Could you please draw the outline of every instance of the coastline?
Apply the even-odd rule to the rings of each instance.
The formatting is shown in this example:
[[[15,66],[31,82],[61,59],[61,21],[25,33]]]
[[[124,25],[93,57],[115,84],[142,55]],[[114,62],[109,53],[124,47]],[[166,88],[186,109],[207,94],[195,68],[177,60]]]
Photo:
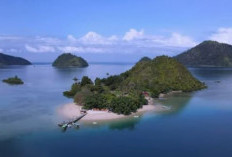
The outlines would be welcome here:
[[[165,93],[160,93],[159,96],[159,98],[164,98],[168,96],[172,96],[171,95],[183,93],[180,89],[179,91],[171,91],[167,93],[163,94]]]
[[[134,116],[138,116],[147,112],[161,111],[164,110],[163,106],[158,104],[156,105],[155,106],[154,101],[152,98],[148,98],[148,103],[147,105],[143,105],[143,107],[137,110],[138,111],[129,115],[120,115],[112,112],[104,111],[87,110],[87,115],[80,120],[80,121],[85,122],[94,122],[105,121],[109,121],[119,119],[126,118]],[[57,109],[57,113],[61,116],[66,119],[71,119],[77,117],[81,115],[81,106],[77,104],[73,103],[69,103],[59,106]]]

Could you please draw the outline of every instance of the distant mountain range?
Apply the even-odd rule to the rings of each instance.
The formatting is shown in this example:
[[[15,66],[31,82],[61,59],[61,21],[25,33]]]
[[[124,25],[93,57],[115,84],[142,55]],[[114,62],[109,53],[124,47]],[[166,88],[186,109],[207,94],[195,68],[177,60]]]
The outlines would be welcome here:
[[[198,67],[232,67],[232,45],[221,43],[214,41],[204,41],[198,45],[174,57],[175,58],[180,62],[185,65],[187,66]]]
[[[25,59],[20,57],[16,57],[8,55],[1,53],[0,54],[0,66],[3,65],[31,65],[31,61],[30,63],[29,61]]]

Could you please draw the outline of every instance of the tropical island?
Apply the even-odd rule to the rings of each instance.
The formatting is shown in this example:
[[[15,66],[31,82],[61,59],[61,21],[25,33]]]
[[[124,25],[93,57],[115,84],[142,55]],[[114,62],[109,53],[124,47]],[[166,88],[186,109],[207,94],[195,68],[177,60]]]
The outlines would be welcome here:
[[[196,67],[232,67],[232,45],[221,43],[214,41],[204,41],[198,45],[188,50],[187,51],[176,56],[175,57],[178,61],[187,66]]]
[[[86,76],[83,77],[81,81],[74,79],[74,82],[70,90],[63,93],[65,96],[73,98],[75,103],[82,107],[82,109],[89,110],[105,110],[109,111],[118,115],[129,115],[136,112],[141,109],[147,105],[152,105],[152,98],[158,98],[160,94],[168,93],[174,91],[190,92],[206,88],[206,85],[195,78],[192,75],[183,65],[174,59],[170,57],[164,56],[159,56],[152,60],[140,61],[133,67],[129,70],[119,75],[115,75],[107,77],[102,79],[96,78],[94,82]]]
[[[88,65],[87,61],[81,57],[78,57],[70,53],[65,53],[59,56],[58,57],[53,63],[52,65],[55,67],[77,67],[81,68],[89,66]]]
[[[0,54],[0,66],[7,65],[31,65],[31,61],[30,63],[29,61],[25,59],[20,57],[16,57],[8,55],[1,53]]]
[[[3,82],[13,85],[20,85],[25,83],[17,76],[13,77],[11,77],[7,79],[2,80]]]

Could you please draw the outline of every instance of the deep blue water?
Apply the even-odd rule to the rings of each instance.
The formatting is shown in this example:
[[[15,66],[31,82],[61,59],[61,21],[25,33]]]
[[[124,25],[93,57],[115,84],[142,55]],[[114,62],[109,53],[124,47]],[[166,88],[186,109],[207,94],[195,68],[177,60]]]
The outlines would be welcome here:
[[[230,157],[232,153],[232,122],[232,69],[212,68],[189,68],[193,75],[208,85],[207,89],[192,93],[179,94],[157,101],[170,108],[168,111],[164,112],[146,114],[139,118],[130,118],[130,119],[95,125],[88,125],[82,124],[80,130],[70,129],[63,133],[56,125],[61,119],[56,113],[56,108],[61,105],[73,101],[62,96],[63,91],[69,89],[72,82],[73,77],[81,78],[85,74],[93,79],[96,77],[105,77],[108,71],[111,75],[121,73],[133,66],[133,64],[92,64],[87,68],[82,69],[74,68],[68,68],[60,69],[54,68],[47,64],[43,64],[31,66],[18,66],[4,67],[0,68],[0,80],[12,76],[17,75],[24,80],[25,84],[21,86],[13,86],[0,82],[0,157],[41,157],[82,156],[109,157],[127,156],[139,157],[143,156],[154,157],[154,156],[171,157],[175,156],[180,157],[216,157],[220,156],[225,157]],[[215,83],[218,79],[221,83]]]

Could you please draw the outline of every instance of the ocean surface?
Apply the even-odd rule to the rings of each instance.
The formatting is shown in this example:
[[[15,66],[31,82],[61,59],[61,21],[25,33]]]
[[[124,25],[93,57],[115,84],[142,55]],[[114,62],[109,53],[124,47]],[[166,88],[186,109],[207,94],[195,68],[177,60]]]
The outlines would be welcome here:
[[[48,64],[37,64],[30,66],[9,66],[0,68],[0,80],[17,75],[26,83],[23,85],[10,85],[0,82],[0,157],[75,157],[79,156],[87,157],[91,156],[98,157],[111,157],[128,156],[139,157],[143,156],[150,157],[220,157],[232,157],[232,69],[228,68],[188,68],[193,75],[208,85],[207,89],[191,93],[187,93],[177,94],[164,99],[157,100],[157,102],[167,106],[168,110],[164,112],[147,113],[138,118],[131,117],[129,119],[98,124],[81,124],[79,129],[70,128],[64,132],[57,127],[57,123],[63,120],[56,112],[57,107],[73,101],[61,95],[63,91],[68,90],[73,82],[74,77],[80,78],[85,75],[89,76],[93,80],[97,77],[103,78],[107,76],[106,73],[112,75],[121,73],[131,68],[134,64],[100,63],[95,63],[84,69],[74,68],[55,68]]]

